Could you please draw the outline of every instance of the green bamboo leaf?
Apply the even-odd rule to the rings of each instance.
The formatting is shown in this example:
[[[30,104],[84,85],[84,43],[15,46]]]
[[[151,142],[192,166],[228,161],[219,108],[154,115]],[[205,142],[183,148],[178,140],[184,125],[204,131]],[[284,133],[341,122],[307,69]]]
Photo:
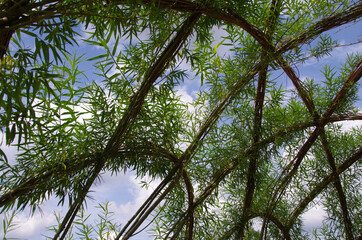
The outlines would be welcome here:
[[[25,29],[21,29],[20,32],[22,32],[26,34],[35,38],[39,37],[33,32],[29,31]]]
[[[108,56],[108,54],[103,54],[87,59],[87,61],[92,61],[104,58],[107,58]]]
[[[43,41],[41,43],[41,47],[43,52],[43,56],[45,60],[46,63],[49,63],[49,58],[50,60],[49,55],[49,48],[47,44]]]
[[[2,160],[6,161],[4,162],[8,164],[8,159],[4,151],[0,148],[0,158],[1,156]]]
[[[117,37],[112,51],[112,55],[115,56],[119,42],[119,37]]]
[[[10,126],[6,126],[6,144],[9,145],[14,141],[16,134],[16,124],[12,124],[11,130],[9,127]]]

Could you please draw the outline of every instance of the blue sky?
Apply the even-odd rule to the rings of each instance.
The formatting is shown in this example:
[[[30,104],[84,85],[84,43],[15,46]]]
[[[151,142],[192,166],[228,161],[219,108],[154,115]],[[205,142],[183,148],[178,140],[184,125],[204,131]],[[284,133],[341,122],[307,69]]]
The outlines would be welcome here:
[[[122,172],[115,176],[111,176],[110,173],[103,173],[101,182],[92,187],[91,199],[87,199],[87,213],[94,213],[90,219],[91,224],[95,219],[95,213],[99,212],[96,207],[99,203],[110,202],[110,210],[114,212],[114,221],[124,225],[127,221],[157,185],[160,180],[156,180],[151,183],[149,189],[141,188],[139,182],[143,180],[149,181],[150,179],[136,179],[133,172]],[[61,214],[63,217],[68,208],[57,206],[57,199],[51,198],[41,206],[42,211],[36,211],[32,216],[27,208],[24,212],[19,212],[15,218],[15,222],[19,227],[9,234],[8,237],[15,237],[19,239],[27,239],[32,240],[39,239],[43,239],[42,235],[47,233],[46,228],[56,223],[54,213]],[[326,64],[338,67],[344,62],[347,54],[359,52],[362,53],[362,43],[359,44],[336,48],[331,54],[331,56],[326,56],[318,61],[315,59],[309,59],[302,65],[298,66],[300,79],[313,78],[318,82],[323,78],[320,72],[322,66]],[[337,29],[333,29],[329,32],[342,44],[346,44],[359,41],[362,37],[362,20],[354,24],[350,24]],[[178,87],[179,93],[183,101],[190,102],[195,98],[195,94],[199,89],[200,83],[200,79],[186,79],[183,85]],[[304,214],[305,229],[309,231],[314,227],[321,225],[324,216],[321,207],[316,206]],[[101,53],[101,49],[79,41],[79,46],[71,50],[80,55],[93,56]],[[96,76],[92,73],[94,69],[91,62],[84,62],[79,70],[83,70],[90,80],[97,80]],[[6,153],[9,159],[14,159],[17,152],[15,147],[1,146]],[[293,86],[284,74],[280,78],[280,82],[285,86]],[[133,238],[134,239],[152,239],[152,237],[147,237],[147,231]],[[360,88],[357,106],[362,110],[362,92]],[[217,52],[221,55],[227,54],[227,48],[220,47]],[[347,123],[351,126],[362,125],[361,121],[351,123]],[[216,36],[222,35],[222,30],[214,32]],[[186,64],[181,66],[187,68]],[[0,230],[2,235],[2,224]],[[48,235],[53,235],[49,231]],[[3,215],[0,218],[2,221]]]

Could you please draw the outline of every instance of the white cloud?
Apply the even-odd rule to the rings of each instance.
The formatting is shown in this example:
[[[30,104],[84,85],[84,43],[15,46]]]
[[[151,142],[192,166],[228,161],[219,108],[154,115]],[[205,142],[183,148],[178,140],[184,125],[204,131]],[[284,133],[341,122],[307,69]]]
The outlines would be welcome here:
[[[301,216],[303,221],[303,229],[309,233],[312,233],[313,229],[315,229],[321,227],[323,223],[322,223],[326,216],[326,212],[324,210],[322,206],[318,204],[311,208],[307,211]]]
[[[362,127],[362,121],[360,120],[351,120],[347,121],[344,121],[335,123],[342,126],[342,130],[344,131],[348,131],[352,129],[353,128]],[[362,110],[360,110],[359,113],[362,114]]]
[[[126,197],[131,199],[125,202],[121,200],[123,199],[118,199],[118,201],[114,200],[110,202],[110,209],[115,212],[117,216],[121,216],[120,221],[124,224],[138,209],[142,205],[157,186],[160,182],[160,180],[156,180],[152,181],[147,189],[140,186],[140,182],[143,180],[150,183],[151,179],[149,177],[145,177],[141,179],[137,179],[135,175],[131,174],[126,176],[127,184],[127,188],[123,192],[119,192],[119,195],[129,195]]]
[[[53,213],[48,211],[46,212],[40,213],[36,213],[32,216],[26,215],[25,211],[15,216],[15,223],[17,223],[22,226],[18,228],[13,232],[15,233],[18,238],[31,238],[38,234],[39,231],[42,231],[48,227],[56,223],[56,221],[55,217]]]
[[[189,103],[192,103],[194,99],[193,98],[187,91],[187,86],[183,85],[184,86],[179,86],[175,88],[176,93],[179,97],[180,95],[180,100],[185,103],[189,105],[191,104]]]

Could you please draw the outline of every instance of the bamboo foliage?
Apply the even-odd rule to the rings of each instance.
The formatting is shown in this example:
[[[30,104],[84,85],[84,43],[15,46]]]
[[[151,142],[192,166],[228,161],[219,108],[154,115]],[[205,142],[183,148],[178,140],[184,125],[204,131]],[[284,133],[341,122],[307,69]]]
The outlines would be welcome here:
[[[7,144],[15,144],[21,152],[14,163],[1,151],[0,206],[2,211],[35,207],[52,195],[58,197],[60,203],[69,202],[69,209],[56,230],[53,239],[67,239],[91,188],[106,170],[114,174],[131,169],[139,176],[147,175],[163,180],[125,226],[117,232],[116,239],[128,239],[138,232],[141,225],[151,216],[155,216],[153,227],[155,239],[304,239],[306,235],[301,228],[301,216],[314,202],[320,196],[330,218],[324,222],[333,228],[319,232],[325,237],[356,239],[361,226],[355,213],[362,203],[349,200],[361,193],[351,191],[348,181],[359,181],[361,155],[361,129],[344,132],[334,123],[349,120],[362,120],[361,114],[355,106],[362,74],[362,60],[358,53],[347,57],[346,64],[338,72],[325,66],[323,83],[300,79],[297,64],[304,61],[307,54],[318,57],[330,54],[336,44],[327,32],[358,20],[362,15],[362,4],[357,1],[294,1],[284,0],[260,1],[119,0],[103,1],[51,0],[39,1],[10,0],[0,3],[1,115],[1,128]],[[200,81],[198,97],[190,105],[181,101],[175,90],[188,78]],[[104,51],[99,56],[73,56],[70,50],[78,46],[80,25],[89,31],[84,43]],[[93,80],[77,68],[85,61],[93,62],[97,78]],[[293,86],[294,92],[289,91],[273,75],[282,70]],[[23,39],[32,39],[34,49],[23,47]],[[256,218],[262,219],[262,227],[258,230],[253,227]],[[227,49],[225,55],[220,55],[220,48]],[[216,28],[222,33],[221,37],[214,34]],[[335,215],[335,208],[341,209],[341,214]],[[333,199],[326,192],[336,192]]]

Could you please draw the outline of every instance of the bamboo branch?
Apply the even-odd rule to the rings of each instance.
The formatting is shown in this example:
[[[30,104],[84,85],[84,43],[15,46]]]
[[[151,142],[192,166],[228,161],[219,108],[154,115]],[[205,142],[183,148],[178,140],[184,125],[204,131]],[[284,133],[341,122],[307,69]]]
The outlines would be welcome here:
[[[171,183],[160,196],[153,204],[153,205],[148,208],[145,212],[143,216],[139,216],[136,220],[135,222],[126,233],[124,236],[122,236],[119,233],[115,239],[115,240],[119,240],[121,236],[122,238],[122,240],[126,240],[129,239],[138,228],[146,219],[152,212],[161,202],[173,189],[176,185],[176,184],[179,180],[181,176],[181,171],[179,171],[179,173]]]
[[[97,159],[98,164],[95,167],[90,177],[87,181],[86,184],[68,211],[60,226],[52,240],[57,240],[60,234],[63,232],[62,237],[61,235],[60,240],[66,239],[65,238],[77,214],[83,203],[83,202],[91,187],[101,171],[106,160],[104,157],[100,157]]]
[[[249,162],[249,166],[247,176],[247,180],[246,191],[243,206],[241,221],[237,237],[239,239],[244,239],[244,230],[248,220],[247,216],[249,211],[251,207],[253,197],[255,190],[255,177],[257,169],[257,162],[259,158],[259,149],[255,149],[257,150],[251,155]],[[254,118],[253,125],[253,143],[257,143],[261,136],[262,130],[261,132],[262,126],[262,117],[264,101],[266,85],[267,75],[267,66],[259,72],[258,80],[257,91],[255,102]],[[264,52],[260,58],[266,58],[266,53]]]
[[[355,67],[349,76],[347,80],[339,92],[332,101],[330,105],[321,118],[318,122],[316,129],[313,132],[308,139],[303,145],[297,154],[294,158],[284,169],[277,181],[281,180],[281,182],[276,189],[270,199],[267,209],[268,209],[267,214],[270,214],[274,209],[278,200],[284,192],[287,186],[297,171],[300,164],[310,148],[320,134],[323,132],[326,121],[332,114],[336,109],[341,101],[345,96],[350,88],[361,78],[362,74],[362,58],[358,64]],[[263,225],[266,225],[266,222],[264,221]]]
[[[208,117],[203,123],[198,132],[191,143],[188,147],[184,152],[180,158],[180,161],[187,163],[189,162],[196,150],[202,142],[204,138],[219,118],[221,114],[225,109],[235,98],[241,91],[251,80],[265,65],[266,63],[259,62],[246,74],[241,77],[242,78],[235,82],[233,87],[224,98],[222,102],[216,107],[213,110]]]
[[[150,67],[145,76],[145,78],[140,88],[137,92],[133,97],[131,102],[124,114],[115,131],[108,143],[105,149],[105,153],[107,153],[107,155],[111,155],[116,152],[123,140],[125,136],[129,129],[129,126],[132,125],[141,109],[142,106],[145,99],[145,97],[158,77],[163,73],[180,49],[188,37],[191,33],[194,26],[201,15],[198,13],[196,13],[191,15],[182,25],[180,29],[159,58],[154,65]]]
[[[308,205],[311,202],[331,183],[335,181],[336,178],[356,162],[360,160],[362,157],[362,147],[360,147],[357,151],[341,164],[336,170],[337,171],[332,172],[313,188],[313,189],[304,199],[300,201],[297,207],[295,208],[290,216],[287,224],[288,228],[292,228],[291,227],[299,216],[301,215]]]
[[[15,186],[10,190],[4,193],[0,198],[0,205],[1,211],[5,210],[6,206],[12,203],[17,199],[26,196],[30,196],[33,191],[40,186],[49,184],[49,179],[55,175],[65,170],[63,165],[55,165],[50,168],[50,170],[50,172],[48,168],[41,169],[38,174],[34,176],[28,178],[23,181],[17,186]],[[302,123],[299,123],[289,127],[277,131],[272,135],[262,140],[254,146],[256,147],[261,146],[272,142],[276,139],[281,139],[287,137],[289,133],[295,132],[301,130],[311,127],[316,126],[316,123],[310,122],[306,122]],[[362,120],[362,113],[356,114],[343,114],[333,115],[328,119],[327,123],[331,123],[345,121],[349,121]],[[65,163],[67,166],[67,170],[72,172],[67,172],[70,176],[75,175],[80,170],[73,165],[78,162],[73,158],[68,158]],[[94,155],[91,159],[91,154],[88,160],[81,166],[77,166],[85,169],[91,167],[96,161]],[[121,157],[123,153],[120,152],[113,157]],[[89,157],[80,156],[77,158],[87,158]],[[52,191],[52,189],[47,189],[47,191]]]
[[[146,96],[156,80],[164,71],[166,69],[190,34],[195,24],[199,18],[201,14],[191,14],[189,18],[185,22],[155,63],[147,72],[140,88],[132,99],[130,104],[127,108],[115,131],[104,150],[103,158],[97,165],[96,171],[92,173],[92,177],[90,178],[84,191],[77,199],[78,204],[82,203],[87,193],[100,172],[103,168],[108,158],[113,155],[118,151],[119,147],[124,140],[125,136],[134,122],[140,111]],[[124,238],[125,239],[129,238],[137,229],[144,218],[142,218],[137,221],[126,234]],[[75,218],[67,217],[69,218],[64,219],[60,229],[58,231],[58,235],[65,228],[65,234],[67,229],[65,225],[70,226]],[[151,209],[157,206],[156,203],[158,204],[161,200],[159,200],[153,205]],[[173,187],[166,190],[165,193],[172,190]],[[57,234],[53,239],[57,240]],[[77,206],[76,211],[81,207]],[[170,187],[175,185],[170,184]],[[120,235],[116,238],[119,239]],[[69,211],[67,215],[70,215]],[[149,211],[147,211],[148,215]]]
[[[191,180],[190,179],[185,168],[182,169],[182,174],[185,184],[188,196],[188,208],[190,209],[189,213],[187,217],[187,222],[188,222],[186,230],[185,239],[192,240],[193,236],[194,218],[194,209],[192,209],[192,206],[194,202],[194,192]]]
[[[308,110],[312,116],[315,120],[321,118],[315,110],[315,106],[310,96],[300,80],[297,76],[294,71],[287,62],[280,57],[277,61],[284,71],[289,77],[292,81]],[[347,205],[344,193],[343,192],[342,186],[338,177],[335,182],[335,186],[337,190],[342,210],[345,225],[345,229],[348,240],[353,238],[352,229],[352,225],[349,217]],[[334,158],[328,147],[328,143],[325,132],[323,127],[321,134],[321,139],[324,150],[326,153],[328,161],[332,171],[336,170]],[[262,234],[267,230],[265,226],[262,230]],[[267,226],[267,222],[262,225]]]
[[[273,143],[277,139],[283,138],[288,139],[289,134],[291,134],[297,131],[305,129],[309,127],[316,126],[320,124],[313,121],[311,122],[299,123],[289,127],[277,131],[272,135],[252,145],[247,148],[241,149],[238,154],[234,158],[230,160],[230,164],[218,170],[214,177],[210,182],[199,195],[195,200],[193,206],[188,208],[179,219],[175,222],[173,226],[169,231],[165,238],[166,240],[169,234],[176,228],[180,229],[185,222],[187,215],[190,213],[191,209],[195,209],[204,202],[207,198],[218,186],[220,182],[224,180],[226,176],[227,176],[241,163],[240,159],[246,159],[250,157],[256,150],[262,146]],[[341,118],[342,116],[336,115],[331,118],[331,122],[335,122],[344,119],[349,119],[362,120],[362,114],[358,114],[358,117],[353,115],[351,116],[344,116],[346,118]]]
[[[285,52],[294,48],[299,45],[304,43],[317,36],[329,30],[334,28],[354,21],[361,17],[362,17],[362,3],[360,3],[355,6],[349,8],[343,11],[337,13],[329,17],[324,18],[318,21],[312,25],[298,36],[292,39],[285,41],[277,50],[277,52]]]
[[[281,67],[290,79],[296,88],[300,97],[301,97],[309,112],[311,113],[312,117],[316,118],[315,107],[313,102],[309,94],[308,95],[308,90],[303,84],[295,72],[289,64],[280,56],[276,59],[277,62]]]
[[[117,236],[121,237],[127,229],[131,225],[134,220],[135,222],[132,226],[139,221],[139,220],[145,213],[150,207],[152,203],[156,198],[162,191],[168,183],[169,183],[179,170],[179,166],[175,166],[168,174],[163,180],[152,193],[137,211],[122,229]]]
[[[339,177],[336,173],[336,167],[335,160],[331,151],[329,145],[325,131],[323,131],[321,135],[321,141],[325,152],[327,157],[327,159],[332,171],[336,174],[336,179],[335,177],[334,185],[337,191],[338,198],[341,206],[344,224],[344,227],[346,235],[346,239],[349,240],[355,239],[353,237],[353,226],[351,222],[348,210],[346,198],[345,194],[343,190],[341,182]]]
[[[282,233],[284,237],[286,240],[290,240],[292,239],[290,235],[289,230],[276,216],[272,215],[268,215],[264,213],[262,213],[252,212],[249,217],[251,219],[257,217],[267,218],[269,220],[275,224]]]
[[[158,77],[162,74],[184,43],[191,32],[194,26],[201,15],[198,13],[190,15],[186,21],[182,25],[180,29],[167,47],[153,66],[149,69],[141,86],[137,93],[134,96],[123,117],[119,123],[116,130],[105,148],[105,152],[108,156],[117,152],[120,145],[123,141],[126,134],[129,130],[129,128],[135,120],[142,107],[145,97]],[[133,224],[126,234],[124,238],[130,237],[137,229],[140,224],[145,218],[142,217]],[[156,207],[157,205],[162,199],[152,205],[152,209]],[[116,238],[118,239],[121,237],[121,233]],[[173,187],[164,192],[171,191]],[[151,213],[147,210],[147,214]]]
[[[142,0],[142,2],[148,4],[152,4],[163,9],[170,9],[178,11],[187,12],[200,12],[212,18],[221,20],[231,24],[239,26],[251,35],[258,41],[261,46],[269,51],[274,52],[274,46],[268,41],[265,33],[257,27],[246,20],[241,16],[237,13],[230,9],[222,9],[217,7],[209,6],[195,2],[174,0],[170,1],[158,0],[155,1],[151,0]]]
[[[247,217],[251,208],[253,197],[255,190],[255,180],[257,169],[257,162],[259,158],[259,149],[256,149],[254,153],[250,155],[249,166],[247,176],[247,182],[244,201],[243,206],[242,215],[239,230],[236,237],[243,240],[245,232],[245,228],[249,219]],[[268,69],[268,65],[259,72],[258,80],[257,91],[255,102],[254,112],[253,131],[253,144],[258,142],[262,134],[262,124],[263,110],[266,87],[267,75]],[[274,31],[276,22],[279,16],[279,12],[278,10],[282,1],[273,0],[271,4],[270,11],[270,15],[268,21],[268,25],[265,30],[268,43],[271,39],[271,35]],[[266,61],[268,58],[267,53],[264,47],[261,53],[261,61]]]

